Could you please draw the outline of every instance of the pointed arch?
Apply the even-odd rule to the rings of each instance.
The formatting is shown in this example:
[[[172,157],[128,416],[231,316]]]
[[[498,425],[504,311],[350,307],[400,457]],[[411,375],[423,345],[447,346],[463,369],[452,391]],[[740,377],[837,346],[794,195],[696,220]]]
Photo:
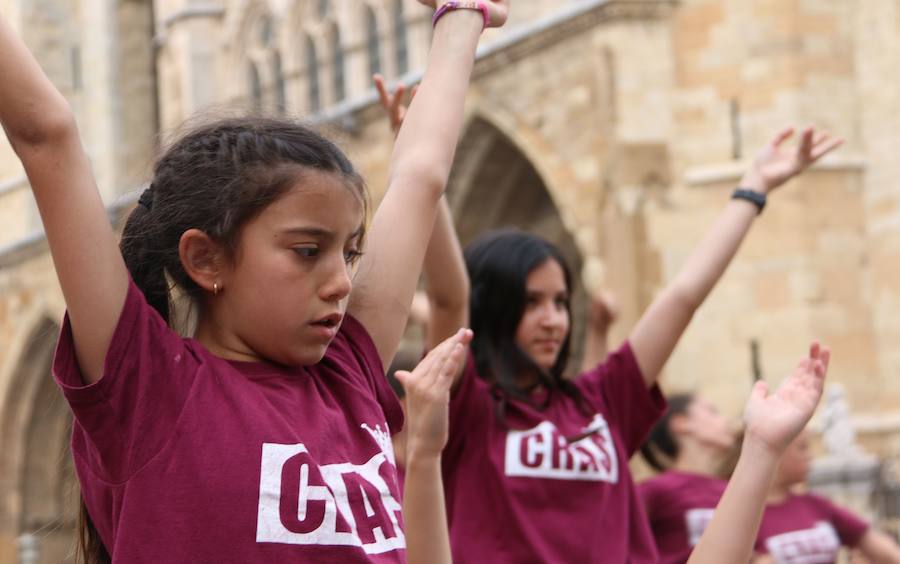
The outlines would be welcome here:
[[[544,237],[559,247],[573,274],[573,312],[586,311],[586,298],[580,274],[583,266],[584,257],[553,198],[547,180],[530,157],[513,138],[480,114],[470,120],[461,139],[447,191],[461,243],[465,245],[485,231],[507,227],[516,227]],[[580,358],[583,338],[584,324],[579,314],[573,320],[573,358]],[[569,367],[577,368],[578,362],[572,362]]]
[[[52,358],[59,328],[49,317],[41,315],[34,322],[8,376],[0,410],[0,435],[3,447],[0,451],[0,537],[0,545],[13,546],[16,538],[25,533],[31,533],[38,542],[45,561],[68,561],[74,536],[76,500],[72,496],[75,482],[68,442],[71,429],[71,414],[50,373]]]

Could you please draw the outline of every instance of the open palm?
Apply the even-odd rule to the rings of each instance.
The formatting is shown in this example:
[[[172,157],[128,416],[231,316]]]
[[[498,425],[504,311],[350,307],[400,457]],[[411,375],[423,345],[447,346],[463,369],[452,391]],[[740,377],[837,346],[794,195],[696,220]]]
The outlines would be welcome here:
[[[829,349],[821,346],[816,342],[810,346],[809,356],[801,361],[792,374],[784,380],[778,390],[770,394],[766,382],[758,382],[754,388],[745,408],[744,418],[748,434],[760,440],[779,455],[806,425],[813,414],[821,396],[830,357]]]
[[[471,341],[473,335],[470,330],[462,329],[430,351],[412,372],[398,371],[396,376],[403,386],[405,392],[407,428],[407,452],[415,452],[428,455],[439,455],[447,442],[449,430],[449,409],[450,391],[455,375],[465,359],[465,349]]]
[[[843,143],[843,139],[832,137],[828,132],[818,131],[811,127],[805,128],[801,133],[799,142],[796,147],[788,147],[784,144],[794,135],[795,129],[791,127],[779,132],[758,154],[749,173],[750,180],[745,182],[751,186],[757,186],[767,192],[773,190],[801,172]]]

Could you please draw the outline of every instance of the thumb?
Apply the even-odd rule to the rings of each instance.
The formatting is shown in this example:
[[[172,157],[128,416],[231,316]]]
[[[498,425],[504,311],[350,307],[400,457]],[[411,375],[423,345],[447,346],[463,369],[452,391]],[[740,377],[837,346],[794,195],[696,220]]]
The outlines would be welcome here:
[[[765,399],[769,394],[769,388],[768,384],[764,381],[760,380],[755,383],[753,388],[751,392],[751,397],[754,399]]]
[[[399,381],[404,390],[407,391],[409,386],[412,382],[412,374],[408,371],[403,370],[399,370],[394,373],[395,378]]]

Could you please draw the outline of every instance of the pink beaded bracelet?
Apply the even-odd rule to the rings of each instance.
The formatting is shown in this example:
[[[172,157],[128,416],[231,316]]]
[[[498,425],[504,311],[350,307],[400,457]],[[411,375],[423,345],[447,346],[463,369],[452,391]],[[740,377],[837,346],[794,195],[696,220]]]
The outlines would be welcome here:
[[[487,4],[481,0],[477,1],[458,1],[452,0],[442,5],[435,13],[432,22],[434,27],[440,18],[450,11],[461,9],[477,10],[482,12],[483,18],[483,29],[488,27],[490,20],[489,10]]]

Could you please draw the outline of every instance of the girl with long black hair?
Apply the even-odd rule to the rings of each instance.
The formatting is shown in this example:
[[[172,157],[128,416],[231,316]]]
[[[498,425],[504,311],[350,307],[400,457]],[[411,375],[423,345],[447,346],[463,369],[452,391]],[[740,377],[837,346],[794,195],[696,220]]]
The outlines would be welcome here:
[[[694,314],[724,272],[762,208],[768,195],[842,143],[810,127],[803,130],[797,147],[786,145],[795,132],[791,127],[780,132],[759,154],[735,193],[680,270],[637,322],[626,342],[595,367],[568,381],[564,377],[570,349],[572,275],[560,252],[548,241],[521,231],[501,231],[483,235],[465,249],[463,270],[450,218],[438,218],[429,248],[438,257],[457,257],[442,261],[425,259],[427,282],[462,287],[469,280],[468,320],[475,334],[470,359],[459,373],[450,408],[450,437],[443,464],[453,555],[456,563],[505,562],[656,562],[656,548],[627,463],[666,406],[657,384],[659,374]],[[455,304],[461,300],[441,296],[429,286],[436,299]]]

